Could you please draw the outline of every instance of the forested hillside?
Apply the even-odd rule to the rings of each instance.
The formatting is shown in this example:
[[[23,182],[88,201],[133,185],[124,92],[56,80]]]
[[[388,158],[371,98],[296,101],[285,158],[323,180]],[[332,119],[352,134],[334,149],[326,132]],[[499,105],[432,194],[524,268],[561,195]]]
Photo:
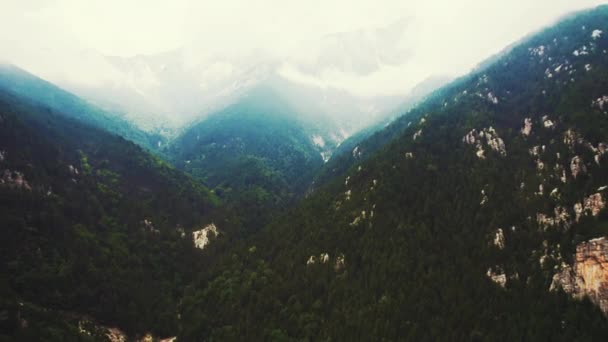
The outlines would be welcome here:
[[[181,341],[356,341],[361,340],[506,341],[604,341],[608,335],[608,64],[608,5],[566,17],[557,24],[526,38],[483,63],[476,70],[437,91],[385,127],[384,122],[343,143],[340,154],[323,163],[339,142],[326,140],[338,126],[324,127],[301,118],[323,117],[311,103],[306,114],[299,113],[281,91],[265,86],[253,87],[239,101],[193,125],[169,145],[63,91],[14,67],[0,65],[0,341],[107,341],[175,339]],[[156,149],[166,162],[145,149]]]
[[[33,103],[43,106],[58,115],[73,119],[91,126],[117,134],[149,149],[156,149],[165,139],[159,135],[146,133],[125,119],[122,115],[105,111],[94,106],[70,93],[15,66],[0,63],[0,90],[23,98]]]
[[[171,155],[176,166],[192,175],[210,188],[234,210],[233,214],[243,218],[243,227],[251,230],[259,228],[268,222],[270,211],[287,207],[291,203],[307,188],[315,172],[323,163],[321,155],[303,123],[298,120],[296,111],[271,88],[262,86],[248,94],[244,99],[209,117],[190,128],[169,146],[167,154]]]
[[[605,154],[608,137],[608,7],[604,6],[563,19],[561,23],[521,42],[476,72],[443,89],[387,129],[361,144],[379,151],[315,194],[230,253],[217,257],[217,264],[189,290],[184,300],[180,338],[187,340],[560,340],[603,340],[608,334],[608,322],[602,309],[603,287],[587,293],[560,285],[559,272],[586,261],[576,246],[593,238],[596,244],[608,233],[606,202],[608,181],[608,160]],[[396,136],[389,145],[379,144],[383,136]]]
[[[46,107],[0,90],[0,244],[1,338],[20,340],[76,340],[105,339],[105,330],[96,338],[78,330],[89,322],[118,327],[133,335],[150,331],[161,336],[174,335],[177,328],[177,309],[183,287],[204,266],[193,245],[190,232],[204,223],[217,200],[206,188],[131,142],[92,126],[88,126]]]

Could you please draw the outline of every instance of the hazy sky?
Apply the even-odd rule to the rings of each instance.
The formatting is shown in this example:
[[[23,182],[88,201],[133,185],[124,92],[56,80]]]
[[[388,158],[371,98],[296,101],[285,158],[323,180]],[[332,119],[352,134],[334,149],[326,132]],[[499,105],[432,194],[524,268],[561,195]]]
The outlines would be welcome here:
[[[198,62],[209,58],[246,59],[253,54],[284,63],[281,68],[283,75],[313,84],[337,86],[362,95],[391,94],[400,93],[426,77],[438,74],[462,74],[487,57],[530,32],[542,28],[568,12],[603,3],[595,0],[513,0],[505,1],[483,0],[306,0],[300,1],[276,0],[218,1],[158,0],[0,0],[0,57],[42,74],[62,68],[78,68],[76,59],[50,56],[47,64],[40,62],[45,51],[55,50],[67,54],[92,49],[107,55],[127,56],[156,53],[184,46]],[[83,64],[80,74],[84,78],[93,76],[95,71]],[[345,37],[331,38],[333,33],[344,33]],[[349,46],[336,48],[336,41]]]

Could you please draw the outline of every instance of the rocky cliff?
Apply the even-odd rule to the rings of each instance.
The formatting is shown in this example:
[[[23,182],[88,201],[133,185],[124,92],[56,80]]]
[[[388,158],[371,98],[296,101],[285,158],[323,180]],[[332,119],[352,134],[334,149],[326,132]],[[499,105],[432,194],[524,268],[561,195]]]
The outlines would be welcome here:
[[[573,266],[562,264],[561,271],[554,276],[551,286],[551,291],[561,287],[565,292],[570,294],[576,298],[582,298],[586,296],[594,303],[599,306],[604,313],[608,315],[608,239],[602,237],[578,244]]]

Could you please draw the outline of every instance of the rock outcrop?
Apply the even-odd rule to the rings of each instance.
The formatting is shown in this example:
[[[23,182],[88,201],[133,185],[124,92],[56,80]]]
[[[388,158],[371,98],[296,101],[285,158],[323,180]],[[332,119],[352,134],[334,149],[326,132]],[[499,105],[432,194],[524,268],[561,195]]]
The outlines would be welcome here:
[[[215,238],[220,233],[214,223],[212,223],[199,230],[192,232],[193,237],[193,241],[196,248],[203,249],[209,244],[209,239],[212,233]]]
[[[127,335],[121,330],[117,328],[108,328],[107,331],[106,336],[110,342],[126,342],[127,340]]]
[[[495,233],[493,241],[493,245],[499,249],[501,249],[501,250],[505,248],[505,239],[503,230],[500,228],[498,228]]]
[[[25,178],[22,172],[17,171],[13,171],[6,169],[0,176],[0,186],[5,186],[10,188],[23,189],[30,191],[33,190],[29,183]]]
[[[499,266],[495,266],[494,268],[489,268],[487,271],[486,275],[495,283],[504,288],[506,286],[507,278],[507,277],[503,269]]]
[[[581,157],[577,156],[576,156],[572,158],[570,165],[572,176],[576,179],[579,174],[586,174],[587,170],[585,165]]]
[[[578,244],[573,265],[562,264],[560,272],[554,275],[550,290],[554,290],[561,288],[567,293],[571,295],[575,298],[582,298],[586,296],[604,312],[608,316],[608,239],[602,237]]]
[[[506,146],[502,138],[501,139],[494,128],[490,126],[489,128],[485,128],[480,131],[474,129],[469,132],[463,137],[462,141],[466,144],[475,146],[477,150],[476,153],[477,157],[481,159],[485,159],[484,141],[486,146],[495,151],[499,153],[503,157],[507,155]]]
[[[600,212],[604,209],[606,205],[601,194],[599,193],[595,193],[584,199],[584,210],[590,212],[592,216],[598,216]]]
[[[526,118],[525,117],[523,129],[522,127],[521,132],[524,136],[530,136],[531,132],[532,134],[532,129],[533,125],[532,121],[530,118]]]

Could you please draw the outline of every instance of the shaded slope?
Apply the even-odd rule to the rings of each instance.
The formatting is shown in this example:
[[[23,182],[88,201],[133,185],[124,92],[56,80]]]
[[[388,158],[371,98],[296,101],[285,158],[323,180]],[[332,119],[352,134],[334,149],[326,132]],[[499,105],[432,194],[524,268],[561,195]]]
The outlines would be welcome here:
[[[140,130],[120,115],[107,112],[94,106],[72,94],[15,66],[0,63],[0,89],[40,105],[44,106],[58,114],[121,136],[149,149],[157,147],[159,141],[164,141],[162,137],[149,134]]]
[[[608,333],[608,323],[599,308],[587,300],[573,300],[560,291],[549,291],[552,281],[562,262],[570,263],[576,243],[608,234],[605,190],[608,182],[608,157],[604,152],[608,139],[607,92],[608,7],[604,6],[571,17],[512,48],[492,64],[448,86],[400,120],[404,124],[390,126],[362,144],[378,151],[350,172],[313,195],[219,262],[211,275],[185,297],[183,335],[187,339],[256,339],[363,340],[603,340]],[[389,145],[374,145],[389,135],[396,137]],[[200,304],[207,303],[211,316]],[[597,195],[603,201],[588,201]]]
[[[199,260],[190,240],[181,235],[202,223],[216,201],[207,189],[132,143],[112,134],[67,118],[47,108],[0,91],[0,226],[1,272],[0,287],[25,304],[12,313],[27,323],[16,321],[7,328],[16,339],[66,340],[75,338],[79,319],[86,315],[105,323],[121,327],[132,334],[150,331],[163,335],[174,334],[177,327],[176,311],[181,290],[193,273]],[[57,316],[63,327],[55,326]]]
[[[261,86],[252,91],[240,101],[209,117],[189,129],[170,146],[169,151],[178,167],[191,174],[214,190],[216,194],[234,208],[251,211],[251,215],[245,214],[248,220],[253,217],[247,224],[258,228],[264,222],[263,213],[271,209],[283,207],[301,194],[308,185],[314,172],[323,164],[321,157],[307,133],[307,128],[297,118],[297,113],[270,88]]]

